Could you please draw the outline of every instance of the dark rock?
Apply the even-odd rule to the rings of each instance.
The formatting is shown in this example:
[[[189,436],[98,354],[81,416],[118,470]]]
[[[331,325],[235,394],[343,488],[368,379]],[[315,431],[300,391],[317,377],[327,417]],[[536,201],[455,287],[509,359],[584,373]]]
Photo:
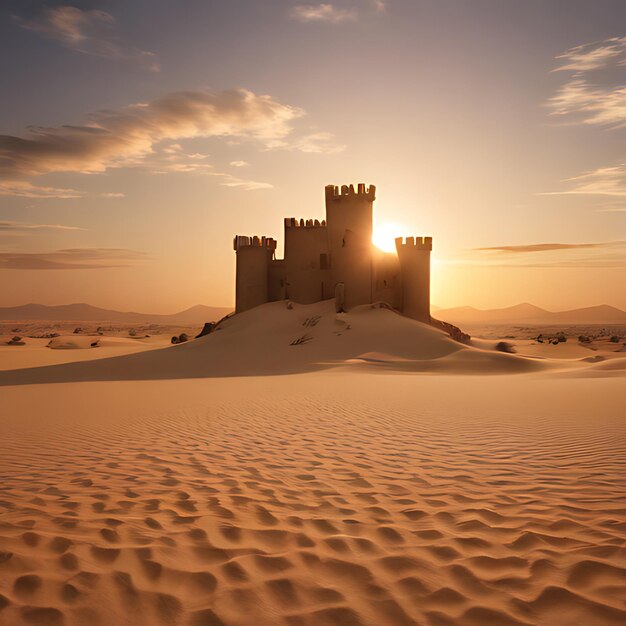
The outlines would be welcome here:
[[[206,335],[210,334],[215,329],[216,323],[214,322],[205,322],[203,327],[199,334],[194,337],[197,339]]]

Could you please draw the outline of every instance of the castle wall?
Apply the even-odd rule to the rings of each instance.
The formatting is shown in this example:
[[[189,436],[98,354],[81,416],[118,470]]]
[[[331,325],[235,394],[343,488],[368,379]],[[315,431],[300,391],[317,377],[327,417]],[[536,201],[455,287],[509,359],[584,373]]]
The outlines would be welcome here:
[[[333,287],[338,283],[344,283],[345,305],[347,310],[357,305],[372,302],[372,232],[373,202],[375,198],[375,188],[372,184],[367,190],[364,184],[359,184],[356,192],[352,186],[342,186],[341,191],[333,185],[326,186],[326,215]]]
[[[327,228],[325,223],[317,220],[297,220],[293,218],[285,218],[285,241],[286,297],[295,302],[306,304],[312,303],[332,297],[333,284],[331,278]]]
[[[236,313],[241,312],[267,302],[268,298],[269,265],[276,247],[276,242],[272,239],[255,237],[237,236],[234,240],[234,248],[237,254],[236,279]]]
[[[285,261],[275,259],[269,261],[268,276],[268,301],[271,302],[283,300],[287,298],[286,291],[286,270]]]
[[[402,296],[400,272],[400,264],[397,255],[392,253],[385,253],[375,248],[373,256],[373,302],[383,301],[400,311],[402,304]]]
[[[426,323],[430,322],[430,256],[432,248],[432,237],[407,237],[405,241],[401,238],[396,239],[396,246],[400,267],[402,299],[401,312],[406,316]]]

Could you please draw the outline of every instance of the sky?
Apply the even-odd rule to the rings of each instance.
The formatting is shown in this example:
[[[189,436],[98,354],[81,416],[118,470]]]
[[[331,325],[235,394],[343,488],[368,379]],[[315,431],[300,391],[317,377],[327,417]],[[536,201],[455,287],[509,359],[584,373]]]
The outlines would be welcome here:
[[[323,218],[325,184],[376,184],[375,240],[385,246],[393,236],[433,236],[432,301],[439,306],[503,307],[527,301],[555,311],[604,303],[626,309],[626,3],[622,0],[334,0],[324,3],[281,0],[47,0],[3,0],[0,15],[0,306],[84,302],[112,309],[170,313],[199,303],[220,306],[234,305],[234,234],[264,234],[282,240],[283,217]]]

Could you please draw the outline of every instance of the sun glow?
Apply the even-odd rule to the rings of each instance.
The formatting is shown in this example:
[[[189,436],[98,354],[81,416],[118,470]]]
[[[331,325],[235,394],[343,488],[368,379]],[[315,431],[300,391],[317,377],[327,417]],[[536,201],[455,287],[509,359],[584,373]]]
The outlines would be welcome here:
[[[388,253],[392,253],[396,251],[395,242],[395,238],[402,236],[405,229],[396,223],[386,222],[375,228],[372,237],[372,243],[382,251]]]

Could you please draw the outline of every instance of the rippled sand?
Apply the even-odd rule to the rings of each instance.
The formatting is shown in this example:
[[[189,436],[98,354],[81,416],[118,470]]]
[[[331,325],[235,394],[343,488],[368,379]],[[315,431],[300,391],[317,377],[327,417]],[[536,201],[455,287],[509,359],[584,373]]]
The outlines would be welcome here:
[[[292,376],[28,385],[0,388],[0,624],[92,625],[289,626],[503,625],[590,626],[626,623],[626,392],[622,377],[572,378],[541,373],[510,376],[435,376],[342,369]]]

